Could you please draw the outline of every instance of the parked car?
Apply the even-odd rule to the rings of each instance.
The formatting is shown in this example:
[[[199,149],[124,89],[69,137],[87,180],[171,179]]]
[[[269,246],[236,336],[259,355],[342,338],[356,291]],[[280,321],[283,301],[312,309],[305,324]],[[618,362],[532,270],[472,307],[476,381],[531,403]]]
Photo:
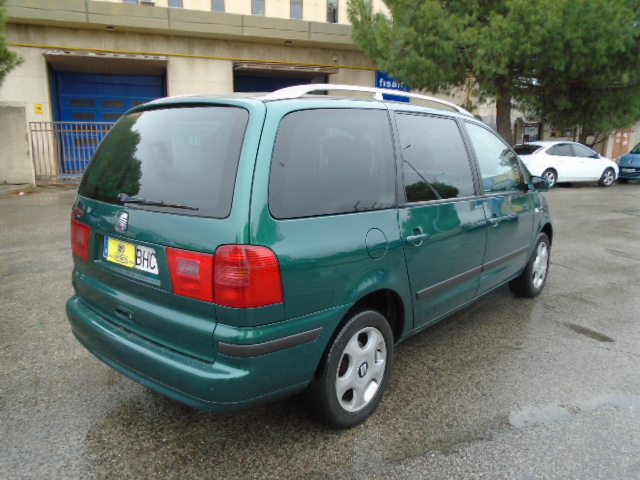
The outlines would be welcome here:
[[[111,367],[161,393],[195,407],[223,411],[255,404],[307,389],[314,408],[332,426],[345,429],[365,420],[377,407],[390,379],[394,357],[394,345],[505,283],[518,295],[533,297],[541,292],[547,279],[553,232],[544,179],[530,176],[513,151],[496,133],[459,107],[437,100],[443,109],[382,100],[382,93],[397,93],[365,87],[304,84],[265,95],[165,98],[134,108],[115,125],[96,152],[80,184],[72,214],[73,294],[66,306],[73,333],[84,346]],[[313,91],[350,90],[373,93],[374,99],[306,95]],[[430,98],[401,92],[415,101]]]
[[[607,187],[613,185],[618,175],[618,164],[582,144],[576,142],[560,141],[539,141],[517,145],[513,148],[533,175],[541,176],[546,179],[552,188],[556,183],[569,182],[598,182],[599,186]]]
[[[631,179],[635,179],[640,180],[640,142],[629,152],[621,156],[619,160],[619,183],[626,183]]]

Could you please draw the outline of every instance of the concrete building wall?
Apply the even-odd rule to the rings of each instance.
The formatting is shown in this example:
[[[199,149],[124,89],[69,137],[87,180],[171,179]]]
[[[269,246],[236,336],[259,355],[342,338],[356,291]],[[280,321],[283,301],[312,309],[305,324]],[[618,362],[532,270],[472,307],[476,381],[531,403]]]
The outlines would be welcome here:
[[[55,60],[67,62],[71,70],[82,67],[87,55],[97,53],[105,58],[111,57],[131,65],[140,57],[140,68],[144,68],[143,57],[162,58],[166,64],[167,94],[172,95],[203,93],[227,93],[233,91],[233,69],[236,62],[247,61],[283,64],[306,64],[337,68],[339,73],[331,76],[331,83],[342,83],[374,85],[375,67],[362,53],[352,49],[346,50],[292,45],[246,41],[242,42],[220,39],[177,37],[147,33],[123,32],[115,34],[107,31],[83,30],[20,24],[9,24],[6,32],[11,48],[24,58],[25,62],[10,73],[0,89],[0,100],[25,102],[28,121],[53,121],[51,82],[49,76],[48,61],[56,54]]]
[[[35,174],[29,151],[29,145],[25,106],[19,102],[0,102],[0,146],[0,184],[35,184]]]

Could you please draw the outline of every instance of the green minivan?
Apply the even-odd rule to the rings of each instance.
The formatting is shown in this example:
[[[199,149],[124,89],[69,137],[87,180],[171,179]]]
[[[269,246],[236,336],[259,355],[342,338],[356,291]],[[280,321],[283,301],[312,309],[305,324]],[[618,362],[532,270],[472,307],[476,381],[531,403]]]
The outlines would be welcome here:
[[[186,404],[213,411],[225,411],[260,403],[304,390],[320,417],[336,428],[349,428],[368,418],[378,406],[392,373],[394,345],[506,283],[516,295],[533,297],[543,290],[547,277],[553,232],[544,179],[531,176],[512,149],[493,131],[460,107],[427,96],[365,87],[321,84],[291,87],[268,94],[175,97],[158,100],[132,109],[116,123],[97,151],[82,180],[71,216],[74,296],[67,301],[67,313],[75,336],[87,349],[111,367],[154,390]],[[384,93],[404,96],[409,102],[385,101]],[[327,95],[328,90],[345,92],[353,97]]]

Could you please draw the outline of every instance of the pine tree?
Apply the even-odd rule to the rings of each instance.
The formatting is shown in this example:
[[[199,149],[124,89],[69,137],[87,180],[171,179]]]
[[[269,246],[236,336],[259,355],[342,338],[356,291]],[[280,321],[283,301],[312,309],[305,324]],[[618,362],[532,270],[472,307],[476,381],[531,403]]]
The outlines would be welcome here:
[[[384,0],[392,15],[372,14],[369,0],[349,0],[349,13],[355,41],[376,62],[380,69],[405,82],[414,90],[424,89],[436,93],[467,85],[471,78],[479,98],[494,98],[496,103],[497,129],[505,139],[512,142],[511,111],[515,106],[559,127],[581,126],[599,130],[625,127],[640,119],[640,0]]]
[[[1,86],[5,77],[13,68],[22,63],[23,59],[15,53],[10,51],[7,47],[7,44],[4,35],[6,20],[6,12],[4,6],[5,0],[0,0],[0,84]]]

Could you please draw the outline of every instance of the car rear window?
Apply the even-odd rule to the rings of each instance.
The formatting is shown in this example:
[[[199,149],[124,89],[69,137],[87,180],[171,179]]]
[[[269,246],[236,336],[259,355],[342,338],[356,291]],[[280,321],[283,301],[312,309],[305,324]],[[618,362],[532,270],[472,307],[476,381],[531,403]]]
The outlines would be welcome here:
[[[131,113],[122,118],[109,133],[94,156],[79,187],[79,195],[105,202],[139,208],[187,215],[223,218],[230,214],[236,173],[243,139],[249,116],[247,111],[238,107],[215,106],[196,106],[159,109]]]
[[[530,144],[520,144],[522,145],[517,145],[513,147],[513,148],[518,155],[530,155],[542,148],[540,145]]]
[[[269,204],[272,215],[276,218],[284,219],[384,209],[395,205],[395,170],[390,125],[386,111],[353,109],[324,109],[294,112],[286,116],[280,123],[272,159],[269,190]]]

